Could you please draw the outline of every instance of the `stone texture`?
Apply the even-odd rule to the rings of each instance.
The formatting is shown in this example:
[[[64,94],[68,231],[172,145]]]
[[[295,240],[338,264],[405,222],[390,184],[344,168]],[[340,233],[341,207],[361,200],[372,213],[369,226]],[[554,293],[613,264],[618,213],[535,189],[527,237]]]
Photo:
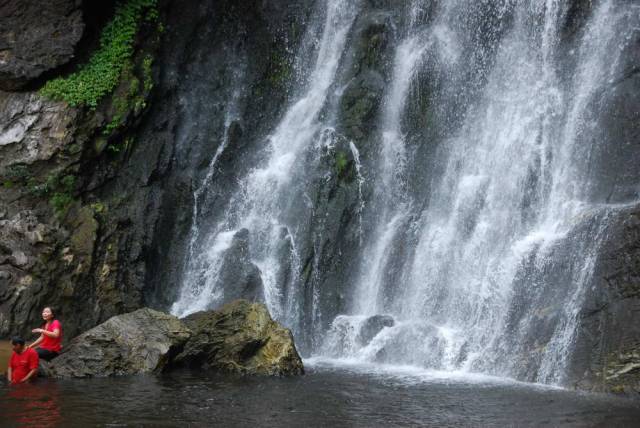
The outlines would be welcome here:
[[[264,301],[264,295],[263,284],[260,270],[255,264],[251,262],[249,251],[249,231],[246,229],[241,229],[233,236],[231,245],[225,253],[220,270],[218,282],[220,283],[224,293],[222,299],[222,303],[227,303],[237,299],[245,299],[251,301]]]
[[[41,268],[41,257],[57,238],[55,229],[39,220],[33,210],[24,210],[10,215],[4,219],[0,220],[0,334],[6,336],[15,334],[15,325],[25,323],[40,309],[32,308],[34,295],[42,292],[42,279],[34,274]]]
[[[36,93],[14,93],[0,92],[0,175],[6,175],[8,168],[13,165],[30,164],[40,161],[48,161],[65,146],[72,143],[78,114],[77,110],[69,107],[64,103],[47,100]]]
[[[395,323],[394,318],[388,315],[375,315],[366,319],[363,323],[360,329],[358,336],[358,340],[361,345],[365,345],[369,343],[383,328],[388,327],[392,327]]]
[[[171,315],[146,308],[114,317],[73,339],[60,355],[49,363],[41,363],[41,374],[49,377],[66,378],[106,377],[160,372],[182,367],[186,367],[252,375],[298,375],[304,372],[302,362],[296,350],[291,332],[274,321],[264,305],[243,300],[237,300],[216,311],[199,312],[181,320]]]
[[[160,312],[145,308],[128,314],[117,316],[73,339],[61,355],[54,359],[44,370],[46,375],[59,378],[78,378],[115,376],[164,371],[174,354],[180,351],[191,335],[190,330],[176,317]]]
[[[75,46],[82,37],[84,27],[80,0],[49,0],[45,1],[33,0],[1,0],[0,5],[0,90],[17,90],[46,72],[66,63],[73,58]]]
[[[581,321],[576,340],[576,347],[572,355],[569,377],[571,384],[577,388],[613,392],[640,393],[640,206],[635,205],[615,212],[608,218],[611,223],[597,259],[592,286],[588,291],[581,315]]]
[[[234,373],[264,375],[298,375],[304,372],[302,362],[296,350],[291,332],[274,321],[264,305],[243,300],[237,300],[224,306],[219,311],[208,311],[195,313],[183,319],[184,323],[193,331],[193,335],[175,361],[175,365],[224,371]]]

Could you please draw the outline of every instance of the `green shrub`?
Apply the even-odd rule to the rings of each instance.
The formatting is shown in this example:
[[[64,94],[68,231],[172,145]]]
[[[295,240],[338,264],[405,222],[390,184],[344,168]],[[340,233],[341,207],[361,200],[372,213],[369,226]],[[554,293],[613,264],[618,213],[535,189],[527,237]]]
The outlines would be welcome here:
[[[143,18],[148,21],[157,19],[156,0],[126,0],[117,6],[114,17],[104,28],[100,37],[100,46],[87,63],[74,73],[64,78],[58,78],[48,82],[41,90],[42,94],[50,98],[67,102],[73,106],[86,106],[95,109],[101,99],[106,95],[112,92],[118,83],[123,70],[130,61],[134,51],[135,38]]]
[[[53,208],[55,216],[61,219],[67,213],[69,206],[73,203],[74,199],[73,196],[67,193],[55,193],[50,199],[49,201]]]

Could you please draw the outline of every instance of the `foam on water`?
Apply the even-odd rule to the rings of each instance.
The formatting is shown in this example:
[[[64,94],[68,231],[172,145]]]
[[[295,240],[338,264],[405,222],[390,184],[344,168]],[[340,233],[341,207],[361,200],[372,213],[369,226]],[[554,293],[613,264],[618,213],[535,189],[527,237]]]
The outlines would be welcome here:
[[[379,364],[367,362],[356,358],[332,358],[317,356],[303,359],[305,366],[315,370],[336,370],[341,371],[345,370],[353,373],[373,375],[385,380],[407,385],[413,385],[423,383],[454,384],[463,384],[480,386],[484,385],[488,386],[501,385],[546,390],[561,390],[562,388],[557,386],[538,383],[521,382],[507,377],[501,377],[461,370],[440,370],[426,369],[422,367],[409,365]]]

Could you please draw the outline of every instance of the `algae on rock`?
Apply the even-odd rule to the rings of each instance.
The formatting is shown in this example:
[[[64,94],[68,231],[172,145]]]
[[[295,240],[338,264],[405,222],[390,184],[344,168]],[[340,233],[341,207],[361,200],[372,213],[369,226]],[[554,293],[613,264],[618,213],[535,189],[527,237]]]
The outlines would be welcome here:
[[[187,317],[183,320],[193,333],[192,337],[187,343],[183,351],[175,359],[176,364],[191,367],[202,367],[243,374],[274,375],[298,375],[304,373],[302,362],[296,350],[291,332],[272,319],[266,307],[260,303],[251,303],[245,300],[237,300],[225,305],[217,311],[198,312]]]

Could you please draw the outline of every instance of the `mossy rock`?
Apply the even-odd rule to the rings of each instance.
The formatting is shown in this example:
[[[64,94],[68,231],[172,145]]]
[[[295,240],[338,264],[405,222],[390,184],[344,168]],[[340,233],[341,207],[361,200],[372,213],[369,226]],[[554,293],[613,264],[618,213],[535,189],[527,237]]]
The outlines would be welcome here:
[[[194,334],[184,347],[183,352],[176,357],[174,365],[217,370],[241,374],[262,375],[299,375],[304,373],[303,364],[295,347],[291,332],[272,319],[265,305],[260,303],[251,303],[245,300],[236,300],[223,306],[220,310],[199,312],[182,319]]]

